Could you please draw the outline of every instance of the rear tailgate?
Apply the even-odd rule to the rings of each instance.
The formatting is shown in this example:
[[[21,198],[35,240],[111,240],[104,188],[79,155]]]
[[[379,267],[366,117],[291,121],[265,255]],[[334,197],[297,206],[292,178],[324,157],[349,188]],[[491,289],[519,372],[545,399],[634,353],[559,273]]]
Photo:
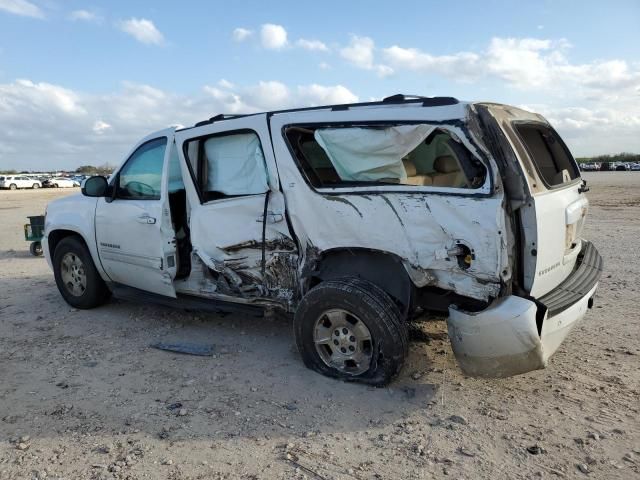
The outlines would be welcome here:
[[[531,199],[519,209],[521,233],[522,285],[532,297],[540,297],[551,291],[566,279],[573,270],[582,247],[581,234],[588,208],[588,202],[585,196],[578,166],[563,141],[542,116],[512,107],[493,105],[488,108],[503,130],[516,153],[527,181]]]

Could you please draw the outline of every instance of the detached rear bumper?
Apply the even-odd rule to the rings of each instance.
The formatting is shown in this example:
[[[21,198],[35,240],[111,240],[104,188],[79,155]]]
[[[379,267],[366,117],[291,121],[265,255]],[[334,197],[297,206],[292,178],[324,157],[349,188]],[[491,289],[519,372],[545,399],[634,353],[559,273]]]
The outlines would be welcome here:
[[[462,370],[470,376],[491,377],[506,377],[546,367],[549,358],[557,349],[572,328],[593,304],[593,298],[603,266],[602,258],[591,243],[583,242],[582,250],[579,255],[573,272],[563,283],[540,299],[530,299],[514,296],[501,297],[485,310],[473,313],[460,310],[453,306],[449,308],[448,330],[454,353]]]

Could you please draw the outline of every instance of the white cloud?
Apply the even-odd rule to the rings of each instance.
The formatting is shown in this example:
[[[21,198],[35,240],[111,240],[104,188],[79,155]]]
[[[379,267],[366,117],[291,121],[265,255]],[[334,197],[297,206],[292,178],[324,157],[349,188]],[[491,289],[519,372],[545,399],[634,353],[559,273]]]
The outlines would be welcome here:
[[[152,45],[160,45],[164,43],[164,35],[159,31],[151,20],[132,18],[130,19],[121,21],[118,25],[122,31],[134,37],[134,38],[142,43]]]
[[[247,39],[251,36],[253,35],[253,31],[245,28],[240,27],[233,29],[232,36],[233,40],[237,42],[242,42]]]
[[[36,5],[26,0],[0,0],[0,9],[12,14],[31,17],[36,18],[44,18],[44,14],[42,10]]]
[[[222,79],[218,81],[218,85],[222,88],[228,89],[232,89],[235,88],[235,85],[231,82],[225,79]]]
[[[403,48],[395,45],[383,50],[383,55],[386,61],[392,65],[397,69],[401,69],[432,72],[459,78],[471,78],[477,76],[478,69],[482,68],[479,55],[467,52],[459,53],[452,55],[434,56],[414,48]]]
[[[350,63],[359,68],[375,71],[379,76],[383,77],[393,73],[393,69],[386,65],[380,64],[376,64],[374,60],[375,45],[373,40],[368,37],[361,37],[352,35],[349,45],[340,50],[340,55]]]
[[[358,97],[346,87],[341,85],[328,86],[315,84],[303,85],[292,88],[279,81],[261,81],[254,85],[239,87],[234,85],[229,88],[223,87],[220,81],[216,86],[205,86],[204,91],[210,96],[220,102],[223,113],[250,113],[296,107],[312,106],[326,104],[358,102]]]
[[[97,120],[94,124],[92,129],[96,134],[100,135],[104,133],[107,130],[111,128],[111,125],[101,120]]]
[[[283,26],[274,24],[264,24],[261,28],[261,42],[263,47],[269,49],[281,49],[287,46],[287,32]]]
[[[325,86],[316,84],[312,84],[307,86],[299,86],[297,89],[298,98],[306,105],[307,104],[312,106],[323,105],[353,103],[358,101],[358,97],[345,87],[341,85],[331,86]]]
[[[318,40],[310,40],[301,38],[296,41],[297,46],[310,51],[321,51],[325,52],[330,51],[326,44]]]
[[[102,18],[93,12],[86,10],[75,10],[68,15],[71,20],[91,22],[99,22]]]
[[[505,85],[521,91],[544,91],[548,94],[560,97],[579,95],[586,98],[595,93],[610,95],[615,89],[625,89],[630,93],[640,87],[640,65],[630,65],[624,60],[602,60],[580,64],[571,63],[568,58],[571,45],[564,39],[557,40],[528,38],[496,38],[492,38],[486,50],[478,52],[465,51],[447,55],[435,55],[416,48],[405,48],[395,45],[381,50],[385,61],[396,70],[406,70],[429,74],[440,75],[458,81],[472,81],[488,78],[501,80]],[[371,69],[372,60],[366,61],[368,55],[360,55],[360,64],[352,62],[361,68]]]
[[[325,62],[321,62],[318,66],[321,70],[329,70],[332,68],[331,65]]]
[[[90,94],[74,91],[58,85],[27,80],[17,80],[10,83],[0,83],[0,123],[3,127],[3,140],[0,144],[0,164],[3,168],[30,169],[44,169],[75,168],[88,162],[98,165],[106,163],[118,164],[136,141],[153,131],[175,124],[190,125],[218,113],[244,113],[321,104],[357,101],[357,97],[344,86],[301,85],[291,87],[276,81],[265,81],[239,87],[227,81],[220,81],[214,86],[207,86],[197,95],[177,95],[148,85],[125,82],[119,90],[106,94]]]

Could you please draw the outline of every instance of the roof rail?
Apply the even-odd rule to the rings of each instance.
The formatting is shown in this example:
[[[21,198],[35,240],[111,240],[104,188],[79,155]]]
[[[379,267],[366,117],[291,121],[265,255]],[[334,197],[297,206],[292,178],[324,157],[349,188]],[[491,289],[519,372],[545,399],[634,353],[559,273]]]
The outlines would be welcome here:
[[[386,104],[395,104],[406,103],[412,101],[422,101],[423,106],[439,106],[454,105],[459,103],[458,99],[451,97],[428,97],[416,95],[395,94],[384,98],[381,103]]]
[[[385,105],[413,103],[411,104],[420,103],[425,107],[445,106],[458,104],[459,100],[453,97],[429,97],[413,95],[397,94],[386,97],[381,101],[374,101],[345,104],[327,105],[287,109],[277,110],[266,112],[268,116],[275,114],[310,111],[330,108],[333,111],[349,110],[351,108]],[[219,114],[206,120],[196,123],[193,127],[197,127],[224,120],[249,116],[254,114],[236,114],[232,115],[224,114]]]
[[[243,117],[248,115],[244,114],[236,114],[232,115],[226,114],[218,114],[206,120],[198,122],[193,127],[197,127],[213,123],[217,121],[229,119],[234,118],[238,118]]]

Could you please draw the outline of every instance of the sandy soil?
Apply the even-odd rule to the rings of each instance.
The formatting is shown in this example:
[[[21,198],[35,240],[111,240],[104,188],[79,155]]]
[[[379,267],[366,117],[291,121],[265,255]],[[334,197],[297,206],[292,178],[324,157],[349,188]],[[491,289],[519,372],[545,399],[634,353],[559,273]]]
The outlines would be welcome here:
[[[225,317],[117,301],[91,311],[77,311],[63,302],[44,259],[31,257],[21,229],[27,215],[38,214],[50,200],[71,191],[0,191],[0,478],[121,479],[157,478],[162,479],[331,479],[524,478],[640,478],[640,335],[639,292],[640,172],[588,173],[592,209],[586,234],[601,251],[607,263],[594,308],[564,343],[546,370],[502,380],[480,380],[463,377],[453,358],[443,320],[427,321],[420,326],[427,335],[413,343],[403,374],[387,389],[374,389],[327,379],[304,368],[294,346],[290,321],[281,318],[255,319],[229,315]],[[212,342],[217,352],[214,357],[197,357],[154,350],[148,345],[157,340]]]

